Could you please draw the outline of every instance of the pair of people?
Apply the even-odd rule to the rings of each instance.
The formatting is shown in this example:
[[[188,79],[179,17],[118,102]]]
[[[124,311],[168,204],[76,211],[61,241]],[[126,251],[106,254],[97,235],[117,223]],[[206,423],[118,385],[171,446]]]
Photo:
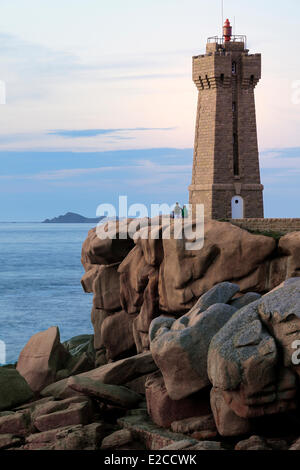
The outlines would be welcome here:
[[[183,218],[188,217],[188,211],[186,207],[186,205],[183,205],[182,209],[177,201],[173,211],[174,217],[175,218]]]

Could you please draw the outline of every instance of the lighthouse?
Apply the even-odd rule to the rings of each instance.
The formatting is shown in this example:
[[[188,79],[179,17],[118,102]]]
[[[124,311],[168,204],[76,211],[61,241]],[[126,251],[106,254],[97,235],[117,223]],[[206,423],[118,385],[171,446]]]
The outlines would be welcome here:
[[[249,54],[246,36],[233,36],[230,22],[227,18],[224,25],[222,38],[212,37],[207,39],[206,54],[193,57],[193,80],[198,90],[198,97],[194,149],[192,180],[189,190],[189,202],[193,209],[196,204],[203,204],[205,219],[229,219],[264,218],[263,201],[263,188],[260,175],[254,90],[261,77],[261,54]]]

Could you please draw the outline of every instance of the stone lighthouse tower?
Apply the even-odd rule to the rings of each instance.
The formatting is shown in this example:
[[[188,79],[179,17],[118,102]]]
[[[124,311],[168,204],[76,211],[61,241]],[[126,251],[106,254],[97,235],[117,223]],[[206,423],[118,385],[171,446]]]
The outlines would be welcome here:
[[[245,36],[233,36],[230,22],[226,20],[223,30],[223,38],[213,37],[208,39],[205,55],[193,57],[193,78],[198,90],[198,102],[196,122],[192,183],[189,188],[191,205],[204,204],[205,217],[212,219],[235,218],[260,218],[264,217],[263,208],[263,187],[260,180],[254,90],[261,77],[261,54],[248,54]]]

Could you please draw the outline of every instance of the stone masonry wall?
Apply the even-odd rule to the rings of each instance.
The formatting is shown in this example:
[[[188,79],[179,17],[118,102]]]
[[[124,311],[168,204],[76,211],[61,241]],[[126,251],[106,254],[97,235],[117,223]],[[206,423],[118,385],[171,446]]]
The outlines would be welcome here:
[[[240,227],[240,228],[257,231],[267,231],[280,232],[284,234],[297,231],[300,231],[300,218],[288,218],[284,219],[271,218],[267,219],[261,218],[255,218],[253,219],[228,219],[232,224]]]

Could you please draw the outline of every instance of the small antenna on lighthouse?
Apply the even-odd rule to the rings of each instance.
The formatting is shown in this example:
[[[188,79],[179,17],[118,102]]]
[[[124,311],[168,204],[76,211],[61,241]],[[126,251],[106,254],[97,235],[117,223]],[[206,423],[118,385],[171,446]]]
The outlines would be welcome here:
[[[221,26],[222,24],[222,36],[223,38],[223,33],[224,17],[224,0],[221,0],[221,9],[222,21]]]

